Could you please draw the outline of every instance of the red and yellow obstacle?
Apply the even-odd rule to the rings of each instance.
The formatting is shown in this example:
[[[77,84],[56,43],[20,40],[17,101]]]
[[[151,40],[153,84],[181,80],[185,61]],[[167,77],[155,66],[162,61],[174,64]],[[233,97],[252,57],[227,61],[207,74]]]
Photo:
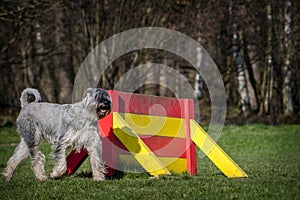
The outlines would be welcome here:
[[[196,151],[196,144],[217,167],[229,178],[236,177],[247,177],[246,173],[224,152],[194,120],[193,99],[184,99],[161,97],[121,92],[117,91],[108,91],[111,97],[113,104],[113,109],[111,114],[98,122],[99,126],[99,135],[101,135],[103,144],[103,159],[107,167],[108,176],[113,175],[116,169],[120,169],[120,164],[124,159],[128,162],[132,160],[136,161],[144,170],[153,175],[187,172],[192,175],[197,174]],[[79,153],[73,151],[67,158],[68,175],[74,173],[87,156],[87,152],[84,150]]]

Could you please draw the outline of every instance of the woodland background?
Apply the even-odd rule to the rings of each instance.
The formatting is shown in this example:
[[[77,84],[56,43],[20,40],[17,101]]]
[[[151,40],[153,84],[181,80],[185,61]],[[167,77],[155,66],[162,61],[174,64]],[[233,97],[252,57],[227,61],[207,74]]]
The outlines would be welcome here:
[[[100,1],[92,0],[68,1],[44,0],[36,1],[2,0],[0,4],[0,113],[0,124],[13,123],[20,108],[19,99],[21,91],[27,87],[35,87],[41,92],[43,101],[62,103],[71,103],[73,85],[76,74],[83,60],[94,47],[106,39],[120,32],[139,27],[162,27],[172,29],[183,33],[200,42],[214,60],[221,73],[226,89],[229,122],[265,122],[270,124],[285,123],[299,123],[300,97],[300,71],[299,67],[300,59],[300,3],[296,0],[245,0],[241,1],[231,0],[163,0],[159,1],[151,0],[140,1],[136,0],[104,0]],[[198,76],[195,69],[188,62],[173,54],[164,51],[147,49],[131,52],[119,58],[109,66],[99,83],[99,87],[113,89],[114,85],[123,74],[134,67],[147,62],[156,63],[162,63],[175,69],[186,77],[192,85],[197,87],[200,110],[204,110],[210,106],[209,95],[204,82]],[[174,96],[172,92],[158,84],[154,85],[143,85],[135,92],[165,96]],[[205,120],[210,118],[204,114],[200,120]]]

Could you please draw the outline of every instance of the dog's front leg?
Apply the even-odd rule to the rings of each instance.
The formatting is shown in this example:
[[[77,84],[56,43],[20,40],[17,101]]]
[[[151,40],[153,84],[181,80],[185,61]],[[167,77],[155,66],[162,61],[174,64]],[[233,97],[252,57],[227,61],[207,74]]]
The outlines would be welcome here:
[[[54,166],[52,171],[49,176],[52,178],[58,178],[64,175],[65,175],[67,168],[66,157],[65,152],[66,154],[66,148],[64,144],[60,141],[58,141],[54,144],[53,149],[52,155],[54,158]]]
[[[88,152],[90,157],[90,161],[93,175],[93,179],[94,181],[98,181],[105,180],[105,167],[102,158],[102,143],[101,138],[97,135],[99,134],[94,134],[94,137],[91,137],[89,140],[88,145],[85,146]]]

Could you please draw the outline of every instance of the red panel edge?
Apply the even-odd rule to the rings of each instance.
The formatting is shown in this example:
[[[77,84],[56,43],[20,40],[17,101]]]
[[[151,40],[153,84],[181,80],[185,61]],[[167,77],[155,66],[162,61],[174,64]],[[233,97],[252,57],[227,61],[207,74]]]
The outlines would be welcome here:
[[[79,153],[74,150],[68,155],[66,159],[67,163],[67,175],[70,175],[75,173],[77,169],[78,169],[88,156],[88,154],[87,150],[83,148]]]
[[[193,119],[194,117],[194,109],[193,100],[189,99],[184,99],[184,109],[186,128],[186,140],[187,158],[187,168],[190,175],[195,175],[197,174],[197,170],[196,151],[196,146],[191,139],[190,126],[190,119]]]
[[[112,122],[112,113],[103,119],[98,121],[99,136],[102,137],[102,156],[106,169],[106,176],[111,176],[115,173],[115,169],[118,163],[118,153],[115,149],[115,142],[116,144],[114,133],[113,135]]]

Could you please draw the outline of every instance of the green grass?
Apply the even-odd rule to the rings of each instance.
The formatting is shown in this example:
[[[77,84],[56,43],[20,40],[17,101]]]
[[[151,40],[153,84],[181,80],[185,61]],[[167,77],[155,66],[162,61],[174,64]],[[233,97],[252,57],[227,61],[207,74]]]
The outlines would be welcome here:
[[[90,179],[83,176],[91,171],[87,161],[81,166],[76,174],[59,180],[51,180],[44,182],[37,182],[30,168],[30,159],[24,161],[18,168],[12,181],[8,183],[0,182],[0,198],[3,199],[300,199],[300,125],[291,125],[269,126],[257,124],[253,125],[236,126],[230,125],[225,126],[218,143],[240,166],[249,176],[249,178],[244,178],[228,179],[215,167],[208,158],[198,158],[198,176],[190,176],[186,174],[178,175],[165,176],[155,179],[151,179],[145,174],[125,173],[122,178],[98,182],[94,182]],[[2,128],[0,131],[0,170],[2,171],[8,159],[12,154],[15,147],[9,144],[18,142],[18,137],[14,129],[8,128]],[[49,145],[43,144],[41,147],[45,153],[49,153],[50,149]],[[48,158],[47,167],[47,173],[51,168],[51,163]]]

